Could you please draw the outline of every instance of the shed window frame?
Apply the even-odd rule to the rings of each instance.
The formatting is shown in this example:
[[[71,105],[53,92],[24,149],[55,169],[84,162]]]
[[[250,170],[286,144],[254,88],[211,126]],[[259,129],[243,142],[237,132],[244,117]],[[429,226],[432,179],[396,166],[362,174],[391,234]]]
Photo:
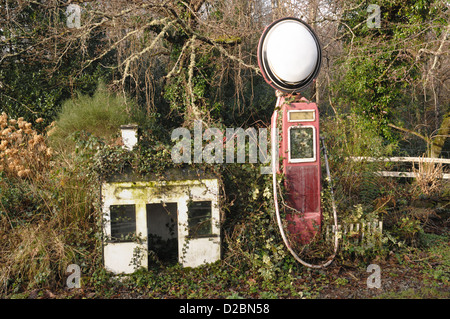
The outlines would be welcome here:
[[[205,238],[214,237],[218,236],[213,233],[212,220],[212,213],[213,205],[211,200],[199,200],[197,201],[190,201],[188,204],[187,218],[188,224],[188,235],[187,237],[192,239],[199,238]],[[209,204],[209,207],[196,207],[195,205]],[[201,214],[201,210],[209,210],[206,214]],[[193,213],[196,216],[192,216]],[[199,208],[199,210],[195,209]]]
[[[136,225],[136,204],[120,204],[118,205],[110,205],[110,237],[109,241],[115,243],[135,242],[137,223]],[[125,214],[127,216],[113,216],[117,213],[114,210],[120,208],[124,208],[125,210],[119,213]],[[131,218],[130,220],[126,221],[121,225],[118,225],[120,221],[114,220],[120,217],[121,218]],[[117,226],[120,227],[130,228],[130,230],[125,232],[125,234],[120,233],[120,229],[117,229]],[[116,235],[116,231],[119,232],[118,236]],[[126,211],[128,208],[131,211]]]

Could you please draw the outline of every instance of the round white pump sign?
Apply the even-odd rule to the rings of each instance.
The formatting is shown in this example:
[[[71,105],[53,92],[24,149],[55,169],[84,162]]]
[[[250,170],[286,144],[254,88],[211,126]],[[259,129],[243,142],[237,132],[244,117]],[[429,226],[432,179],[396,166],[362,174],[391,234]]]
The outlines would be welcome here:
[[[274,22],[266,28],[261,37],[258,47],[258,63],[266,82],[276,89],[285,92],[294,93],[302,89],[312,82],[317,76],[320,69],[321,61],[321,51],[320,44],[317,37],[311,28],[304,22],[296,18],[283,18]]]

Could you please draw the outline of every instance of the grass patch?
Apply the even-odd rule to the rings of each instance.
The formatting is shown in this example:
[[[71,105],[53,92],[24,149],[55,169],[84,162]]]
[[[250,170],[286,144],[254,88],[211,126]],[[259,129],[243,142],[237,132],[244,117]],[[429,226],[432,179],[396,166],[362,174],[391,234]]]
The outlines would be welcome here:
[[[93,96],[79,94],[76,98],[65,101],[59,114],[54,127],[49,133],[51,145],[56,148],[73,148],[75,145],[72,136],[78,132],[85,132],[103,140],[109,141],[114,138],[118,137],[120,125],[128,124],[134,121],[137,107],[129,100],[119,95],[110,93],[107,89],[104,84],[100,83]]]
[[[423,287],[416,290],[411,288],[404,290],[400,292],[390,292],[384,293],[374,298],[375,299],[446,299],[450,298],[450,292],[434,287]]]

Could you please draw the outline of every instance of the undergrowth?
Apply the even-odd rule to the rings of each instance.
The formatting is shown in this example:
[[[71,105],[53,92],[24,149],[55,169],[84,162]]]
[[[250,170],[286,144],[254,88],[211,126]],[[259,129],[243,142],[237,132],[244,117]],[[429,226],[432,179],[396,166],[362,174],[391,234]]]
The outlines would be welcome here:
[[[67,265],[76,263],[82,268],[82,286],[93,291],[95,296],[105,298],[132,291],[153,298],[169,297],[174,298],[314,298],[323,286],[329,284],[320,271],[313,270],[317,277],[311,282],[311,271],[300,265],[288,252],[282,241],[275,218],[271,175],[261,174],[259,164],[195,164],[194,168],[210,171],[221,177],[222,259],[218,262],[193,269],[174,266],[151,265],[148,270],[141,269],[124,278],[115,278],[103,268],[101,254],[101,217],[99,193],[100,178],[123,173],[142,175],[150,173],[163,177],[166,169],[179,167],[170,158],[171,143],[152,132],[164,132],[155,126],[153,131],[144,131],[134,152],[125,151],[118,142],[109,138],[123,120],[114,118],[114,122],[98,128],[103,134],[97,134],[88,128],[103,124],[103,116],[85,127],[67,129],[73,133],[64,136],[74,147],[59,147],[56,153],[49,147],[48,134],[33,131],[32,126],[20,120],[12,121],[3,115],[1,142],[2,166],[0,177],[0,289],[3,294],[12,295],[36,289],[64,289]],[[324,182],[322,191],[323,229],[333,224],[329,185],[333,186],[338,212],[338,224],[361,224],[376,220],[383,221],[383,233],[363,241],[359,232],[339,233],[340,245],[334,264],[345,265],[357,265],[401,251],[407,247],[428,247],[433,239],[423,231],[435,214],[449,213],[445,199],[445,188],[422,189],[430,183],[422,186],[380,177],[375,173],[383,167],[376,163],[349,160],[349,156],[388,156],[395,145],[386,145],[356,116],[329,120],[323,123],[332,175],[332,184]],[[323,261],[332,253],[332,244],[320,235],[309,245],[297,248],[300,256],[313,263]],[[440,249],[431,254],[446,256],[443,264],[425,275],[448,284],[448,252]],[[440,199],[439,204],[420,211],[416,208],[417,200],[431,194]],[[94,96],[90,101],[86,96],[72,103],[77,106],[83,99],[92,109],[98,96]],[[29,156],[25,156],[31,147],[37,147],[38,151]],[[56,128],[66,127],[61,119],[55,123]],[[86,109],[80,108],[81,114],[90,114]],[[17,127],[6,132],[7,125]],[[112,111],[108,118],[112,119],[116,113]]]

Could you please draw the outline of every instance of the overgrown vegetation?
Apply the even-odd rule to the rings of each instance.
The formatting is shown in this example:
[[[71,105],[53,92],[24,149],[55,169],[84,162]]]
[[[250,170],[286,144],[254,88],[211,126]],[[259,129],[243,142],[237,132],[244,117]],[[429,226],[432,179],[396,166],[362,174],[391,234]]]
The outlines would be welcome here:
[[[114,0],[107,15],[103,0],[84,3],[83,26],[79,29],[67,29],[61,1],[7,1],[0,5],[0,20],[6,24],[0,30],[0,110],[5,112],[0,118],[0,294],[7,298],[81,297],[96,298],[137,297],[160,298],[287,298],[346,297],[344,292],[352,288],[356,291],[367,278],[366,268],[369,263],[381,264],[387,285],[396,278],[409,279],[401,271],[408,268],[419,280],[407,289],[394,288],[377,296],[387,298],[449,298],[449,252],[450,184],[441,177],[448,169],[444,166],[420,162],[409,168],[418,174],[417,179],[382,177],[377,172],[393,167],[381,161],[370,161],[351,157],[383,158],[394,155],[422,155],[434,145],[437,155],[446,156],[445,134],[449,96],[444,82],[449,50],[445,48],[448,31],[448,5],[439,0],[413,1],[380,0],[383,24],[381,29],[366,28],[366,1],[327,2],[327,10],[317,10],[320,1],[299,1],[293,8],[290,1],[276,1],[278,7],[268,8],[263,1],[169,1],[160,7],[148,2]],[[309,100],[318,100],[321,113],[321,134],[326,141],[340,228],[339,252],[332,265],[324,270],[307,269],[296,262],[283,245],[274,216],[271,175],[261,174],[259,163],[206,164],[196,163],[189,166],[217,174],[221,178],[222,260],[194,269],[152,263],[148,269],[138,269],[132,276],[117,277],[103,269],[99,183],[103,179],[116,174],[157,175],[163,178],[166,171],[187,164],[175,164],[171,158],[170,132],[177,127],[192,128],[193,120],[200,119],[210,127],[268,127],[276,97],[257,72],[254,57],[260,30],[276,17],[307,12],[323,43],[324,54],[327,58],[316,84],[303,93]],[[328,228],[332,223],[329,183],[323,179],[322,202],[324,210],[323,236],[307,246],[296,248],[302,257],[312,262],[325,260],[332,252]],[[118,126],[129,123],[139,123],[140,142],[132,152],[122,149]],[[82,290],[66,289],[66,269],[69,264],[78,264],[82,271]],[[383,233],[362,233],[362,225],[383,221]],[[356,296],[373,297],[366,288]]]
[[[75,146],[75,135],[80,133],[87,134],[95,138],[110,142],[117,138],[119,133],[118,127],[135,122],[139,121],[138,109],[130,104],[133,103],[119,95],[111,94],[103,82],[100,82],[97,89],[92,96],[80,94],[76,98],[67,100],[64,102],[53,127],[50,132],[51,138],[50,142],[57,148]],[[133,108],[133,114],[130,112]],[[69,143],[72,139],[73,143]]]
[[[21,144],[11,138],[17,131],[10,132],[1,141],[8,141],[3,152],[3,160],[10,164],[7,169],[2,170],[0,184],[1,204],[0,208],[1,232],[1,254],[0,279],[2,291],[16,292],[37,287],[50,287],[63,280],[67,265],[75,261],[81,264],[92,266],[99,262],[98,229],[98,217],[94,208],[97,204],[98,196],[96,177],[85,167],[87,152],[83,149],[76,157],[69,154],[53,154],[47,144],[48,140],[45,134],[39,136],[33,129],[31,123],[23,123],[20,118],[17,122],[19,126],[25,126],[24,137]],[[30,149],[35,147],[39,151],[33,151],[33,156],[24,157]],[[24,162],[16,162],[17,153]],[[15,119],[10,119],[8,123],[15,123]]]
[[[159,141],[149,133],[143,134],[135,151],[125,151],[119,143],[109,143],[107,138],[111,135],[75,134],[71,136],[76,148],[63,149],[57,154],[43,152],[39,160],[30,156],[29,160],[46,163],[46,170],[34,171],[35,175],[10,174],[5,169],[1,178],[2,206],[1,222],[2,228],[2,288],[4,293],[16,294],[43,289],[59,290],[65,288],[65,269],[71,262],[81,265],[83,272],[83,287],[92,292],[91,296],[111,297],[132,292],[152,298],[168,297],[197,298],[311,298],[320,296],[320,287],[331,279],[311,272],[297,263],[283,246],[274,217],[271,187],[271,176],[260,174],[260,164],[196,164],[203,169],[208,169],[222,176],[223,190],[221,206],[224,218],[222,226],[224,255],[220,262],[195,269],[184,269],[179,266],[166,266],[156,263],[147,270],[142,269],[124,280],[115,279],[103,269],[101,258],[101,218],[98,193],[99,178],[124,173],[144,174],[149,172],[163,175],[166,170],[177,166],[170,160],[170,144],[166,141]],[[446,189],[433,190],[440,203],[424,210],[417,205],[430,191],[420,189],[420,183],[401,182],[377,176],[381,165],[347,160],[345,155],[389,155],[381,140],[374,135],[352,116],[343,120],[331,119],[324,121],[329,155],[332,167],[340,224],[362,223],[383,219],[385,227],[381,236],[360,242],[360,232],[340,234],[340,250],[334,264],[345,266],[366,264],[375,258],[380,260],[405,253],[434,258],[442,251],[443,259],[434,271],[423,270],[423,275],[431,281],[448,285],[448,254],[444,247],[449,238],[444,225],[436,226],[437,234],[427,232],[434,216],[449,214],[444,200]],[[321,239],[302,249],[302,257],[316,260],[325,259],[330,253],[331,244]],[[324,229],[332,223],[327,193],[324,188],[323,199],[325,211]],[[5,152],[13,147],[30,147],[33,142],[19,144],[5,143]],[[31,136],[37,135],[31,126],[21,122]],[[93,126],[99,131],[104,124],[103,119],[98,119]],[[44,151],[49,138],[44,134],[40,142]],[[18,123],[4,115],[5,126]],[[337,125],[333,121],[339,121],[339,129],[326,131],[327,126]],[[97,97],[93,96],[86,104],[95,107]],[[347,279],[337,280],[335,285],[346,285]],[[10,140],[13,131],[4,134]],[[85,113],[83,106],[78,112]]]

